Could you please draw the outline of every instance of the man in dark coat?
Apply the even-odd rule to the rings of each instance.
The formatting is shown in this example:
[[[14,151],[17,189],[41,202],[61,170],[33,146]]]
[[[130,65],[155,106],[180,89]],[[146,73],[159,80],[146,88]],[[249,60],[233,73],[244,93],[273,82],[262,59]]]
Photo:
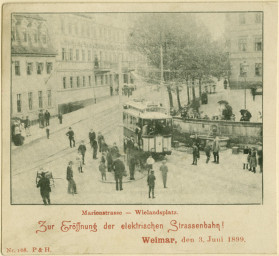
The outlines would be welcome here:
[[[167,182],[167,178],[168,168],[166,164],[166,160],[163,160],[162,163],[161,167],[160,165],[160,170],[162,174],[162,176],[164,188],[167,188],[166,184]]]
[[[193,161],[192,165],[197,165],[197,160],[199,157],[199,150],[196,144],[194,142],[193,147]]]
[[[31,123],[28,116],[26,116],[25,123],[26,136],[29,137],[27,136],[31,136],[30,129]]]
[[[122,184],[122,180],[123,176],[125,173],[125,166],[122,160],[120,160],[120,153],[119,155],[118,153],[117,158],[113,163],[113,168],[115,173],[116,187],[117,192],[120,188],[120,191],[123,190]]]
[[[98,134],[97,141],[98,139],[99,151],[100,152],[102,152],[102,146],[104,142],[104,137],[100,131]]]
[[[112,158],[116,158],[119,153],[119,150],[115,142],[114,141],[113,146],[110,151],[112,156]]]
[[[78,148],[78,152],[82,155],[82,160],[83,166],[85,164],[84,160],[86,151],[86,145],[85,147],[84,142],[82,139],[81,143]]]
[[[149,198],[151,198],[150,192],[151,193],[152,191],[152,198],[155,198],[154,194],[155,184],[156,177],[154,175],[154,170],[151,170],[151,174],[149,174],[147,179],[147,183],[149,187]]]
[[[72,147],[72,141],[73,143],[73,147],[75,147],[75,145],[74,132],[71,127],[69,127],[69,131],[65,134],[68,136],[70,143],[70,147]]]
[[[40,128],[44,128],[44,115],[41,109],[38,116],[39,126]]]
[[[208,142],[207,140],[206,145],[204,149],[207,159],[206,157],[206,163],[208,163],[210,159],[211,151],[211,147],[209,141]]]
[[[93,130],[92,128],[89,133],[89,139],[91,147],[93,148],[93,142],[96,138],[96,135],[94,131]]]
[[[97,159],[98,144],[96,140],[93,140],[92,144],[93,150],[93,159]]]
[[[219,154],[220,148],[219,139],[220,138],[216,137],[213,142],[212,150],[213,152],[214,158],[214,162],[218,164],[219,164]]]
[[[58,117],[60,125],[61,123],[62,125],[63,116],[61,112],[59,112]]]
[[[49,126],[50,114],[47,109],[44,115],[44,117],[46,124],[46,126]]]
[[[129,164],[130,176],[130,180],[135,180],[134,176],[136,163],[136,159],[134,154],[132,154],[130,158]]]
[[[45,172],[42,172],[41,175],[41,177],[38,183],[37,184],[37,188],[41,187],[40,188],[40,193],[44,203],[44,205],[50,204],[50,195],[49,193],[51,192],[50,183],[49,179],[45,176]]]
[[[233,115],[232,107],[227,103],[226,102],[225,107],[222,112],[223,120],[231,120],[231,116]]]
[[[127,150],[126,148],[127,156],[127,161],[129,162],[131,154],[132,150],[133,152],[134,146],[134,140],[132,136],[131,138],[127,140]]]
[[[74,162],[70,161],[67,168],[67,174],[66,178],[68,181],[68,193],[71,194],[77,194],[76,185],[76,184],[73,178],[73,171],[72,167],[73,163]]]
[[[112,170],[113,160],[111,152],[111,150],[108,150],[107,154],[106,155],[107,166],[108,172],[111,172]]]
[[[226,79],[224,81],[224,89],[228,89],[227,88],[228,83]]]
[[[192,141],[194,145],[195,143],[198,148],[199,150],[200,148],[201,140],[198,136],[196,133]]]

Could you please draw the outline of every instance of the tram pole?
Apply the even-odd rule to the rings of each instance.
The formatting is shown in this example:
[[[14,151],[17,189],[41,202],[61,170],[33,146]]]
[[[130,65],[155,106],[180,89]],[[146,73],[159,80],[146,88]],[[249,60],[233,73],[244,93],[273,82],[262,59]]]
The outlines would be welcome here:
[[[160,51],[160,60],[161,76],[160,82],[161,92],[161,101],[162,101],[161,103],[163,104],[163,91],[164,81],[163,66],[163,48],[161,44]]]
[[[122,96],[123,82],[122,65],[122,55],[120,52],[119,56],[118,65],[118,86],[119,110],[119,125],[120,133],[122,136],[119,136],[119,145],[123,145],[123,129],[121,131],[123,119],[122,113],[123,109],[122,102]]]

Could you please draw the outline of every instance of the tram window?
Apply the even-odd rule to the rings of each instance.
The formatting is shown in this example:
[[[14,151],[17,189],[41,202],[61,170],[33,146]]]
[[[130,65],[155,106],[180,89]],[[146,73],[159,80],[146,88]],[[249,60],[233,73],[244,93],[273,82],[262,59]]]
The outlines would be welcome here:
[[[171,133],[170,126],[171,128],[171,119],[160,119],[158,120],[153,120],[148,122],[147,120],[144,120],[143,130],[143,134],[146,134],[146,131],[148,135],[167,135]]]
[[[151,120],[143,120],[142,134],[145,135],[149,135],[150,133],[151,124]]]
[[[138,125],[141,129],[142,127],[142,123],[143,123],[141,118],[139,118],[137,122],[137,127]]]
[[[171,119],[167,119],[166,122],[166,126],[168,127],[172,126],[172,120]]]

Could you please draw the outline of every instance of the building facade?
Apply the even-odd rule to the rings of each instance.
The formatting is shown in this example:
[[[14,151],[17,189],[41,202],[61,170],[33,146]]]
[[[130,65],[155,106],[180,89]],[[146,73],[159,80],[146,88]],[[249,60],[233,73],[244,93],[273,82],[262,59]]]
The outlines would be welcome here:
[[[11,98],[12,106],[11,110],[12,114],[12,117],[24,118],[28,116],[30,120],[34,120],[38,118],[38,112],[48,109],[52,116],[53,115],[57,114],[56,103],[56,87],[53,79],[50,79],[54,69],[55,69],[55,60],[56,52],[51,43],[48,33],[48,29],[45,21],[40,15],[30,15],[16,14],[12,16],[11,45],[11,56],[12,61],[11,66],[12,82],[12,100]]]
[[[54,76],[56,81],[58,111],[64,113],[69,112],[102,99],[113,95],[119,91],[119,87],[122,87],[125,83],[129,84],[133,81],[131,74],[135,67],[135,63],[136,59],[127,51],[127,34],[124,29],[110,25],[101,23],[96,16],[88,14],[68,13],[70,14],[55,14],[45,15],[51,30],[50,35],[58,53],[56,60],[56,68]]]
[[[226,13],[226,43],[227,51],[229,55],[230,65],[229,83],[231,88],[245,88],[262,86],[263,72],[262,62],[263,54],[263,34],[262,25],[263,19],[262,12],[243,12],[239,13]]]

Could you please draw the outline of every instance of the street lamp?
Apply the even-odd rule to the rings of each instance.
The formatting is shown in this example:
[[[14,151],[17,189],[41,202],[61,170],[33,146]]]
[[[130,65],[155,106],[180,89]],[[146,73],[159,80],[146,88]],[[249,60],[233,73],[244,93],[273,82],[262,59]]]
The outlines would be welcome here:
[[[247,74],[248,66],[249,66],[246,62],[245,60],[241,65],[242,70],[241,71],[241,76],[244,77],[244,109],[246,109],[246,84]]]

